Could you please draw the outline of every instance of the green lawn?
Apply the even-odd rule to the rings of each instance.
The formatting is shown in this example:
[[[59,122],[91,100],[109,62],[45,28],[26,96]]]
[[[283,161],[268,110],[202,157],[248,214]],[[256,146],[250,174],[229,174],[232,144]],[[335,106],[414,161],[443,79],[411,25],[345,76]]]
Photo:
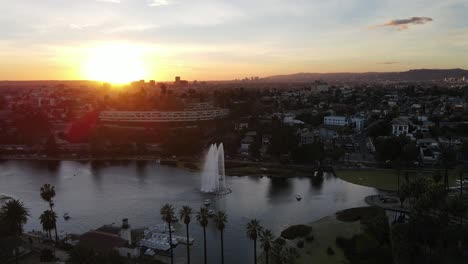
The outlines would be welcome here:
[[[347,262],[342,250],[338,247],[337,247],[335,242],[338,235],[347,238],[351,238],[352,236],[361,232],[361,225],[359,221],[350,223],[338,221],[334,215],[333,216],[329,216],[315,222],[309,224],[312,228],[312,234],[315,239],[311,242],[305,242],[305,246],[303,249],[299,249],[300,256],[296,263],[301,264],[318,263],[323,264],[338,264]],[[330,257],[327,253],[327,248],[330,247],[334,250],[335,254]]]
[[[385,190],[394,191],[398,189],[398,173],[396,170],[372,169],[343,169],[335,171],[337,177],[349,182],[360,185],[377,188],[378,189]],[[449,174],[449,181],[452,186],[455,182],[458,178],[456,171],[451,171]],[[405,178],[402,170],[400,178],[400,184],[404,182]],[[410,171],[410,178],[416,175],[416,171]],[[422,175],[432,176],[431,172],[427,172]],[[443,175],[443,171],[441,171],[441,175]]]

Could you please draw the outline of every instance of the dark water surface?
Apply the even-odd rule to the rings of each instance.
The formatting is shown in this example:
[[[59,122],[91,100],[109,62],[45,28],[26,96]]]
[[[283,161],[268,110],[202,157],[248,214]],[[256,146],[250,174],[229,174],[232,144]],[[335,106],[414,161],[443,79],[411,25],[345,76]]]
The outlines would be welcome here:
[[[216,199],[200,192],[200,173],[192,172],[160,165],[154,162],[119,162],[95,164],[88,162],[65,161],[56,163],[33,161],[1,161],[0,166],[0,194],[8,195],[23,200],[30,209],[32,215],[26,226],[26,230],[41,229],[38,217],[47,208],[47,204],[40,199],[39,190],[43,184],[50,183],[56,187],[55,209],[59,215],[58,229],[62,233],[82,233],[105,224],[120,223],[122,218],[128,218],[132,227],[143,227],[161,223],[159,209],[165,203],[172,203],[178,210],[184,205],[188,205],[196,210],[203,205],[204,199],[210,198],[214,200],[210,208],[225,210],[229,217],[225,232],[225,264],[252,263],[252,242],[246,238],[245,223],[252,218],[260,219],[262,225],[273,230],[276,235],[291,224],[308,223],[347,208],[365,205],[363,200],[365,196],[378,193],[375,189],[348,183],[327,174],[322,184],[315,184],[307,177],[301,178],[279,179],[264,177],[227,177],[227,186],[233,191],[229,195]],[[219,234],[211,222],[207,231],[209,263],[219,263]],[[203,255],[202,230],[193,219],[191,226],[191,234],[196,240],[192,250],[192,257],[195,263],[201,262]],[[185,253],[185,245],[179,245],[175,251],[178,256],[183,257]],[[181,224],[177,227],[177,233],[183,235],[186,229]],[[61,217],[67,211],[72,218],[67,222]],[[295,197],[299,193],[303,198],[299,203]]]

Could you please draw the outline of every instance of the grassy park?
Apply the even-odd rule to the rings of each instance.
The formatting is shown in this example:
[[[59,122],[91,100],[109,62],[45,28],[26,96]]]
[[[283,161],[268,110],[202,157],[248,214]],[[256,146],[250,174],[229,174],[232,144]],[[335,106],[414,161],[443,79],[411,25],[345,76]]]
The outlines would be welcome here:
[[[381,190],[394,191],[398,190],[398,171],[389,169],[340,169],[335,171],[337,177],[348,182],[355,184],[376,188]],[[432,177],[434,170],[428,171],[424,171],[420,172],[415,170],[409,170],[405,171],[400,171],[400,184],[405,181],[405,172],[408,172],[410,178],[417,175],[421,175],[429,177]],[[449,181],[450,185],[455,185],[455,182],[459,177],[456,171],[449,171]],[[444,173],[443,171],[440,172],[443,178]]]
[[[346,263],[346,258],[343,251],[336,246],[336,237],[341,236],[349,238],[356,234],[360,233],[361,229],[361,226],[359,222],[349,223],[340,221],[333,215],[321,219],[315,222],[308,224],[312,227],[314,239],[311,243],[306,241],[304,248],[299,251],[300,255],[297,261],[298,264],[319,263],[329,264],[336,263]],[[327,255],[327,247],[331,247],[334,251],[334,255]]]
[[[294,245],[300,240],[305,241],[303,248],[298,249],[299,257],[296,262],[297,264],[316,263],[332,264],[345,263],[362,263],[358,260],[364,259],[369,263],[391,263],[391,250],[388,243],[388,227],[387,219],[383,210],[373,207],[361,207],[348,209],[338,212],[334,215],[329,216],[308,224],[312,231],[306,236],[287,241],[290,245]],[[376,239],[380,237],[385,238],[381,243]],[[365,230],[379,230],[376,232],[370,232]],[[369,229],[370,226],[379,228],[373,228]],[[312,236],[314,239],[307,239]],[[370,253],[376,251],[376,254]]]

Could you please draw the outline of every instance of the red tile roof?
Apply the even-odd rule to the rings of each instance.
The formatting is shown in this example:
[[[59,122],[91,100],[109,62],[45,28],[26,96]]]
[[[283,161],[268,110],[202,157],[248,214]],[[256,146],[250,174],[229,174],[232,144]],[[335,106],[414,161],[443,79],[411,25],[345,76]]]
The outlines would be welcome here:
[[[80,240],[79,244],[88,248],[98,251],[109,251],[119,247],[125,246],[128,242],[116,235],[108,233],[97,231],[90,231],[80,236]]]

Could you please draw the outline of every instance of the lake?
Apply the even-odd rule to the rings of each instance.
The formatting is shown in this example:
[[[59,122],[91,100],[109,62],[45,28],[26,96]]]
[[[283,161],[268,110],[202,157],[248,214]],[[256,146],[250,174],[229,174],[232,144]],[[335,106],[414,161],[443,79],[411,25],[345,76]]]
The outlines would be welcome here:
[[[210,208],[225,210],[228,216],[228,222],[225,231],[225,264],[252,263],[253,246],[251,241],[247,239],[245,227],[247,221],[253,218],[259,219],[264,227],[272,229],[276,235],[291,224],[308,223],[347,208],[365,205],[364,197],[378,193],[376,189],[355,185],[341,180],[327,173],[322,184],[314,184],[309,177],[287,178],[275,178],[251,176],[227,177],[226,184],[232,190],[231,194],[217,198],[200,192],[200,173],[160,165],[155,162],[102,162],[98,163],[69,161],[56,162],[38,161],[0,161],[0,194],[8,195],[24,201],[32,214],[26,226],[26,230],[42,230],[38,217],[49,206],[40,198],[39,189],[45,182],[54,185],[56,190],[55,209],[60,217],[57,225],[60,233],[82,233],[112,222],[120,225],[122,218],[128,218],[131,227],[148,227],[162,222],[159,210],[164,203],[172,203],[178,212],[183,205],[191,206],[195,211],[203,205],[203,201],[208,198],[213,200]],[[207,230],[209,263],[219,263],[220,254],[219,233],[211,221]],[[196,264],[203,259],[203,242],[202,229],[198,226],[193,216],[190,235],[196,239],[192,249],[192,258]],[[179,245],[175,251],[177,256],[185,257],[185,245]],[[177,234],[185,235],[184,225],[176,225]],[[64,221],[62,216],[67,211],[71,217],[70,221]],[[296,200],[297,193],[303,197],[301,201]]]

